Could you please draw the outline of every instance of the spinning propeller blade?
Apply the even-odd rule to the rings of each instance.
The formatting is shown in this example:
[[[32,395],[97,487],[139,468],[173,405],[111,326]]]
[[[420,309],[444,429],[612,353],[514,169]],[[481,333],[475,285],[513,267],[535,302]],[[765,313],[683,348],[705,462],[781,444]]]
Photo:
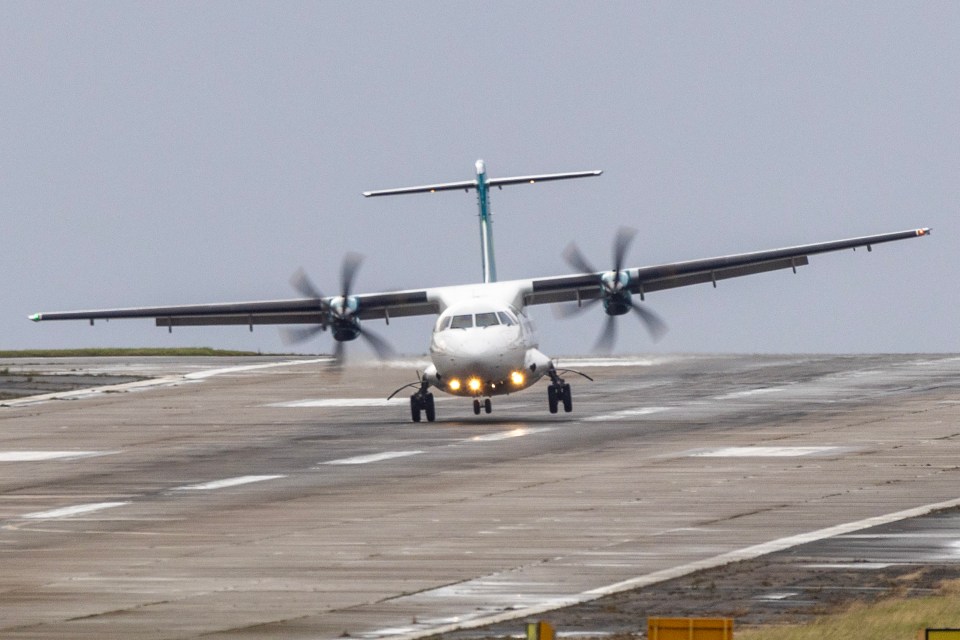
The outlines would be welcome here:
[[[629,304],[630,308],[647,329],[654,340],[659,340],[667,330],[667,325],[658,315],[632,299],[629,292],[622,290],[621,280],[626,254],[637,232],[635,228],[621,227],[615,236],[612,252],[613,263],[612,278],[607,274],[599,273],[586,259],[572,241],[562,253],[567,262],[577,271],[584,274],[596,274],[601,293],[599,297],[582,304],[557,307],[557,316],[568,317],[577,314],[599,301],[609,301],[616,298],[621,305]],[[594,347],[595,351],[610,352],[616,341],[616,322],[614,313],[609,312],[602,331]],[[617,313],[626,313],[625,309]]]
[[[335,340],[333,356],[336,366],[342,365],[345,358],[345,341],[358,337],[363,338],[381,360],[393,356],[394,351],[386,340],[368,329],[364,329],[354,315],[356,307],[351,308],[348,301],[351,294],[356,276],[364,258],[359,254],[351,252],[345,255],[341,268],[340,289],[340,299],[333,304],[324,300],[324,296],[301,267],[291,277],[291,285],[304,297],[317,301],[321,314],[321,322],[314,326],[286,329],[281,333],[285,342],[290,343],[304,342],[311,339],[333,325],[335,337],[338,328],[346,331],[349,337]]]

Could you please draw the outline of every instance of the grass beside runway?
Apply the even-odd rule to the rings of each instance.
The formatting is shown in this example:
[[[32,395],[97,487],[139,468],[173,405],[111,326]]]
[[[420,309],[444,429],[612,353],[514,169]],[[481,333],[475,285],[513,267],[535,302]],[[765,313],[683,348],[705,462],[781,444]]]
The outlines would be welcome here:
[[[851,605],[841,612],[824,616],[809,624],[780,626],[776,625],[760,628],[740,628],[736,630],[736,640],[907,640],[916,638],[918,630],[928,628],[960,628],[960,579],[943,583],[937,595],[920,597],[907,597],[906,593],[902,593],[868,604],[859,602]],[[910,589],[906,584],[900,588],[906,592]]]

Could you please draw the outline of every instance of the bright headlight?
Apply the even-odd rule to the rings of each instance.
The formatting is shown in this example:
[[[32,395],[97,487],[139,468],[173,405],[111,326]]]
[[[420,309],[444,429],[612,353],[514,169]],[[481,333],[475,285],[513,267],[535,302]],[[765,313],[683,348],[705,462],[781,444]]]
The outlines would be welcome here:
[[[449,381],[448,386],[450,390],[454,391],[458,391],[461,387],[461,380],[453,378]]]
[[[468,386],[471,391],[477,391],[481,389],[482,383],[478,378],[471,378],[468,382]]]
[[[510,376],[511,381],[515,386],[519,386],[523,384],[525,379],[523,373],[519,371],[513,371]]]

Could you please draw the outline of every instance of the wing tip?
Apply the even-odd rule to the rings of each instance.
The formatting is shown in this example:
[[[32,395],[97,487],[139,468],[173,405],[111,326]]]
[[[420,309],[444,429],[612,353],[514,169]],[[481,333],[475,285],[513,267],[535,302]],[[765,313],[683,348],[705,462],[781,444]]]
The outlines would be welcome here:
[[[36,313],[29,316],[28,315],[28,319],[35,322],[41,321],[43,318],[41,313]]]

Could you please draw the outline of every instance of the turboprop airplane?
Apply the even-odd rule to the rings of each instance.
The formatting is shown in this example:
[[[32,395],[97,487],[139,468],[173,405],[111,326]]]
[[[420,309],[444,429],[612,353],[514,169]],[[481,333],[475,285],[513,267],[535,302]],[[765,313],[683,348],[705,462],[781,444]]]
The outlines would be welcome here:
[[[488,179],[483,161],[478,160],[475,180],[365,192],[367,197],[459,190],[476,191],[479,211],[482,283],[375,293],[353,293],[353,281],[361,260],[357,254],[348,254],[343,263],[339,296],[323,296],[301,269],[291,281],[303,296],[297,299],[39,313],[29,316],[32,321],[117,319],[122,318],[153,318],[160,327],[215,325],[283,325],[313,325],[290,332],[293,338],[306,339],[329,329],[335,341],[334,361],[342,363],[344,343],[363,337],[382,358],[391,351],[384,340],[371,331],[365,321],[420,315],[438,315],[432,332],[429,350],[432,362],[415,382],[392,393],[391,398],[407,387],[416,389],[410,397],[411,420],[418,423],[423,415],[432,423],[436,416],[433,389],[473,400],[473,413],[492,411],[491,398],[524,390],[545,377],[551,382],[546,386],[549,412],[572,411],[571,385],[561,376],[577,372],[557,368],[555,361],[538,349],[537,334],[525,308],[537,304],[574,303],[574,311],[600,302],[607,317],[597,348],[610,349],[616,332],[615,318],[633,312],[656,339],[665,329],[664,323],[642,304],[647,294],[661,290],[718,281],[742,276],[808,265],[810,255],[856,248],[929,235],[931,229],[923,228],[784,248],[643,267],[624,267],[625,254],[635,232],[623,228],[615,239],[612,269],[596,270],[571,243],[564,254],[576,273],[542,278],[498,281],[495,266],[489,192],[492,187],[599,176],[601,170]]]

